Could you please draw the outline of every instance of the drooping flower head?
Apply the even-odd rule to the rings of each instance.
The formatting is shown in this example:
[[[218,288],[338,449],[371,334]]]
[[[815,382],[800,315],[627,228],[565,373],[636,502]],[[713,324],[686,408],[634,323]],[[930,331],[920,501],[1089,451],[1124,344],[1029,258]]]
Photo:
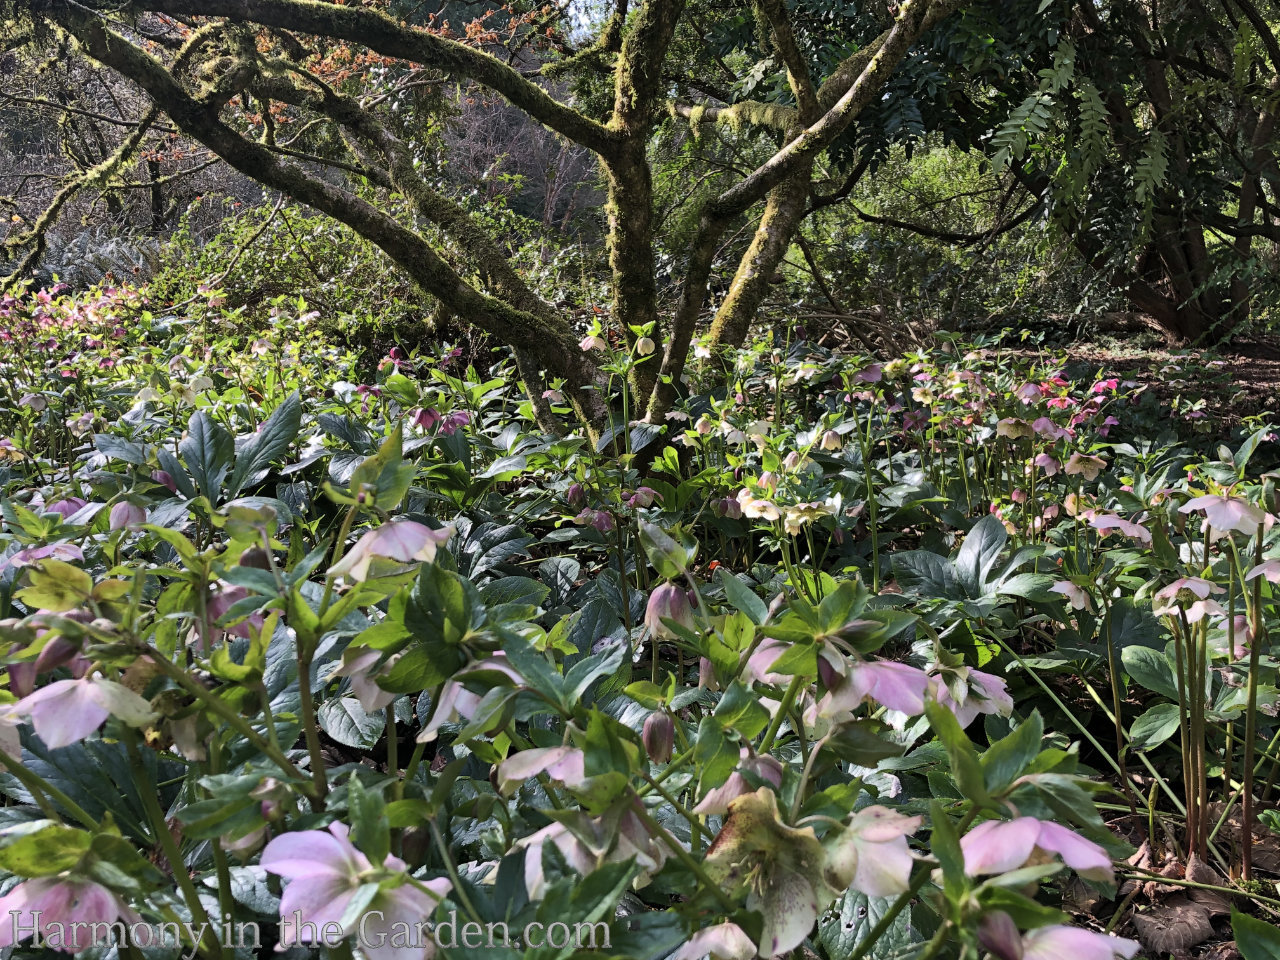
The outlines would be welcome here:
[[[328,572],[330,576],[339,576],[357,583],[369,578],[371,568],[379,558],[396,564],[409,565],[418,562],[432,562],[439,547],[448,541],[453,532],[452,526],[434,530],[418,522],[400,519],[390,521],[364,535]]]

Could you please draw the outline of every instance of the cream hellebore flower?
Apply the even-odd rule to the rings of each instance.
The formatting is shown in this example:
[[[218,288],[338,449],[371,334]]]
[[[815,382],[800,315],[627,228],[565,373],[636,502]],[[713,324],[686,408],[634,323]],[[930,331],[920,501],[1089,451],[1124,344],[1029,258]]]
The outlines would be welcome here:
[[[418,562],[433,562],[439,546],[447,542],[454,530],[449,526],[436,530],[411,520],[392,520],[365,534],[328,572],[329,576],[340,576],[356,583],[369,578],[371,565],[379,558],[403,565],[409,565]]]
[[[781,518],[781,511],[772,501],[756,498],[747,488],[743,488],[736,498],[741,505],[744,516],[754,519],[764,519],[774,523]]]
[[[786,508],[784,523],[784,529],[787,534],[794,536],[800,533],[804,525],[822,517],[833,515],[833,509],[824,501],[814,501],[805,503],[799,503]]]
[[[1100,473],[1106,466],[1106,461],[1099,457],[1076,453],[1069,458],[1062,471],[1067,475],[1082,475],[1086,481],[1096,480]]]
[[[828,881],[835,890],[851,888],[872,897],[887,897],[896,896],[908,890],[913,861],[906,837],[919,828],[923,818],[902,815],[883,805],[871,805],[854,813],[849,823],[834,840],[827,840],[828,859],[827,868]]]
[[[745,891],[747,908],[761,913],[764,919],[759,950],[760,957],[775,957],[797,948],[810,932],[821,910],[835,893],[827,883],[827,855],[811,827],[794,828],[781,821],[774,792],[764,787],[730,802],[728,818],[707,853],[704,863],[708,876],[732,895]]]
[[[1067,599],[1074,610],[1081,610],[1092,611],[1091,597],[1084,589],[1070,581],[1064,580],[1056,583],[1049,588],[1049,592],[1060,594]]]
[[[756,946],[737,924],[727,921],[700,929],[668,958],[668,960],[701,960],[708,957],[712,960],[750,960],[756,956],[757,951]]]
[[[1008,439],[1029,438],[1034,434],[1031,425],[1023,420],[1015,418],[1006,418],[997,422],[996,429],[996,436]]]
[[[647,356],[653,353],[656,348],[654,340],[647,336],[639,338],[636,342],[635,348],[637,353],[642,356]]]
[[[1234,531],[1252,535],[1267,518],[1267,514],[1260,508],[1241,498],[1228,496],[1207,495],[1191,499],[1179,508],[1180,513],[1187,514],[1199,510],[1203,510],[1209,525],[1217,534]]]

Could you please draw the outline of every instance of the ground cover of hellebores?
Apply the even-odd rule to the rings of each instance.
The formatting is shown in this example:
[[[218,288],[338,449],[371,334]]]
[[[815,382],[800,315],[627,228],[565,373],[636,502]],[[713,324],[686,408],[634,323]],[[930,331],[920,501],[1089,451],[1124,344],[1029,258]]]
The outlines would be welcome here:
[[[176,317],[150,308],[145,290],[113,287],[78,294],[30,289],[0,301],[0,639],[8,680],[0,708],[0,945],[34,958],[47,948],[97,957],[448,956],[699,958],[1098,960],[1192,954],[1280,957],[1280,817],[1274,799],[1280,756],[1273,624],[1280,573],[1279,439],[1262,420],[1227,430],[1141,381],[1079,371],[1057,356],[942,339],[936,351],[873,359],[768,338],[727,356],[698,348],[681,400],[657,422],[631,420],[627,386],[637,366],[655,362],[652,342],[588,330],[579,349],[598,353],[620,396],[615,425],[601,436],[545,434],[506,359],[479,373],[446,349],[429,356],[398,348],[373,364],[320,336],[304,303],[278,302],[272,327],[244,337],[213,304]],[[572,428],[563,383],[540,399]]]

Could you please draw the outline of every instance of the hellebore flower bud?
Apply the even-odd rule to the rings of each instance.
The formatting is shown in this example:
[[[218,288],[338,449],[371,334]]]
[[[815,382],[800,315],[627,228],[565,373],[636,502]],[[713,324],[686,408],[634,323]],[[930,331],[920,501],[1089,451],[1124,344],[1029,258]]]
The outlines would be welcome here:
[[[671,760],[674,743],[674,723],[669,714],[661,711],[655,711],[645,721],[642,732],[642,741],[651,760],[656,763],[665,763]]]
[[[171,475],[167,471],[161,470],[155,470],[151,472],[151,479],[165,487],[172,493],[177,493],[177,486]]]
[[[1023,952],[1022,938],[1015,923],[1009,915],[1002,911],[990,911],[983,916],[978,926],[978,941],[981,946],[999,960],[1022,960]]]
[[[580,508],[586,505],[586,494],[583,486],[579,483],[575,483],[568,487],[565,495],[567,503],[574,508]]]
[[[719,683],[716,677],[715,670],[711,660],[705,657],[701,657],[699,663],[699,687],[713,692],[719,690]]]
[[[270,560],[268,554],[263,548],[255,546],[247,549],[240,555],[238,563],[242,567],[250,567],[265,570],[270,570]]]
[[[644,619],[645,625],[653,636],[662,640],[674,640],[679,636],[663,623],[664,619],[673,621],[692,631],[694,625],[692,609],[686,592],[678,586],[669,582],[661,585],[652,592],[648,602]]]
[[[109,517],[109,525],[112,530],[135,527],[146,522],[146,511],[141,507],[127,501],[121,501],[112,507]]]

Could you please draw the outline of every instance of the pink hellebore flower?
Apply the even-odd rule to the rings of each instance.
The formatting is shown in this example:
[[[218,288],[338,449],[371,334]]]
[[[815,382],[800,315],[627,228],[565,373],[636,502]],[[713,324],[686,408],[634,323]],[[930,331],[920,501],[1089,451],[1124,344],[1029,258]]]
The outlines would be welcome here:
[[[818,708],[818,714],[826,716],[851,711],[869,699],[890,709],[909,716],[923,714],[931,680],[926,672],[911,665],[888,660],[868,661],[850,661],[844,680],[828,693]]]
[[[1028,932],[1022,941],[1022,960],[1062,960],[1067,957],[1073,960],[1114,960],[1118,957],[1128,960],[1138,953],[1141,945],[1137,941],[1066,925],[1055,925],[1037,928]]]
[[[668,960],[702,960],[709,957],[713,960],[752,960],[757,954],[756,946],[739,926],[728,921],[700,929],[668,958]]]
[[[667,626],[664,620],[672,621],[688,630],[692,630],[694,626],[693,613],[687,592],[677,585],[669,582],[660,585],[653,590],[648,601],[643,622],[653,636],[661,640],[676,640],[680,635]]]
[[[1040,386],[1032,383],[1026,383],[1015,391],[1015,396],[1025,404],[1029,404],[1041,398],[1042,392]]]
[[[781,762],[767,754],[753,755],[750,749],[744,746],[740,750],[740,762],[723,784],[708,791],[694,809],[695,813],[708,816],[727,813],[731,802],[740,796],[753,792],[756,788],[747,779],[743,773],[750,774],[758,780],[770,784],[776,789],[780,787],[783,773]]]
[[[453,532],[452,526],[434,530],[420,523],[408,520],[392,520],[365,534],[328,572],[330,576],[340,576],[358,583],[370,577],[370,568],[377,557],[405,565],[417,562],[432,562],[439,547],[448,541]]]
[[[1254,567],[1247,573],[1244,579],[1250,581],[1259,576],[1263,576],[1272,584],[1280,583],[1280,559],[1271,559],[1265,561],[1261,564]]]
[[[1061,469],[1061,465],[1059,461],[1048,453],[1043,453],[1036,456],[1033,461],[1034,465],[1041,468],[1047,476],[1055,476]]]
[[[1048,417],[1041,417],[1032,423],[1032,430],[1038,435],[1050,440],[1057,440],[1072,436],[1071,430],[1060,426]]]
[[[1100,473],[1106,466],[1106,461],[1099,457],[1076,453],[1069,458],[1064,468],[1064,473],[1068,475],[1081,475],[1088,481],[1096,480]]]
[[[376,682],[377,677],[385,673],[395,658],[381,664],[382,652],[372,648],[349,646],[344,652],[340,666],[332,672],[331,677],[350,677],[352,691],[366,714],[372,714],[389,706],[396,698],[397,694],[382,689]]]
[[[936,683],[936,700],[951,710],[962,728],[967,727],[981,714],[1008,716],[1012,714],[1014,703],[1012,696],[1008,693],[1006,682],[997,676],[971,668],[963,668],[962,684],[952,685],[940,682]],[[961,699],[956,700],[957,688],[961,694]]]
[[[599,336],[590,335],[585,337],[580,341],[579,346],[584,352],[594,350],[605,350],[607,346],[606,342]]]
[[[908,891],[913,860],[906,838],[919,828],[923,818],[916,816],[905,816],[885,806],[871,805],[856,812],[845,829],[828,848],[827,868],[831,873],[832,886],[837,889],[851,888],[872,897],[893,897]]]
[[[465,688],[463,681],[467,679],[490,681],[491,687],[508,682],[517,686],[523,683],[525,679],[508,663],[505,653],[497,652],[487,659],[475,663],[465,668],[444,684],[440,696],[440,701],[434,710],[428,723],[416,738],[421,742],[430,742],[436,739],[440,728],[446,723],[455,722],[460,718],[470,720],[484,696]]]
[[[206,603],[206,616],[211,626],[215,626],[219,620],[226,616],[233,606],[251,596],[246,587],[228,584],[220,580],[217,584],[218,590],[210,596]],[[262,629],[265,619],[261,612],[254,612],[239,622],[227,627],[224,631],[214,630],[214,639],[220,639],[223,633],[243,639],[251,639],[253,633]],[[197,632],[201,629],[197,624]]]
[[[176,494],[178,492],[176,484],[172,477],[167,471],[161,470],[153,470],[150,475],[153,481],[160,484],[166,488],[172,493]]]
[[[1031,862],[1039,863],[1047,862],[1057,853],[1066,865],[1086,879],[1108,882],[1114,880],[1114,868],[1110,857],[1101,846],[1056,823],[1028,817],[1020,817],[1010,821],[988,820],[978,825],[961,839],[961,848],[964,855],[966,873],[972,876],[1007,873]]]
[[[634,508],[646,508],[651,506],[656,500],[661,501],[661,495],[655,490],[646,486],[641,486],[634,491],[626,500],[628,506]]]
[[[592,527],[602,534],[612,532],[616,526],[613,516],[608,511],[591,508],[586,508],[579,513],[575,519],[578,524]]]
[[[1227,496],[1208,495],[1194,498],[1179,508],[1179,512],[1186,514],[1198,510],[1203,510],[1210,526],[1217,531],[1224,532],[1235,531],[1247,534],[1255,533],[1267,516],[1260,508],[1240,498]]]
[[[52,559],[62,561],[82,561],[84,558],[82,549],[77,545],[69,543],[56,543],[40,547],[28,547],[9,556],[6,560],[0,561],[0,570],[9,565],[19,568],[32,565],[44,559]]]
[[[1104,514],[1096,516],[1090,521],[1090,526],[1104,534],[1112,530],[1118,530],[1122,534],[1143,543],[1152,543],[1152,536],[1149,530],[1141,524],[1129,521],[1115,515]]]
[[[114,715],[130,726],[139,727],[151,722],[155,715],[147,701],[119,683],[95,676],[56,681],[23,698],[12,707],[12,714],[30,719],[37,735],[51,750],[81,741],[99,728],[109,715]]]
[[[471,414],[467,411],[458,410],[445,415],[440,425],[440,434],[447,436],[451,436],[457,432],[461,427],[469,425],[472,421]]]
[[[1153,612],[1158,616],[1177,614],[1180,606],[1186,605],[1188,620],[1194,623],[1209,613],[1225,614],[1220,605],[1209,598],[1211,594],[1224,593],[1224,588],[1202,578],[1180,578],[1155,593],[1153,600]]]
[[[76,497],[70,497],[61,500],[46,504],[43,512],[59,514],[64,520],[68,519],[88,504],[84,499]]]
[[[544,773],[550,780],[564,784],[570,790],[580,787],[586,778],[584,766],[585,760],[583,752],[579,749],[567,746],[527,749],[514,754],[498,765],[497,782],[499,794],[510,795],[516,787]]]
[[[78,953],[96,945],[94,941],[95,931],[102,931],[122,918],[129,924],[140,922],[140,917],[107,888],[89,880],[74,878],[38,877],[23,881],[0,899],[0,947],[13,947],[17,941],[28,939],[37,928],[45,945],[69,954]]]
[[[124,529],[132,529],[146,522],[147,517],[145,509],[128,501],[122,501],[115,504],[111,509],[109,517],[109,526],[111,530]]]
[[[429,433],[442,419],[442,415],[433,408],[420,408],[413,413],[410,420],[410,425]]]
[[[378,883],[380,873],[406,874],[407,864],[390,853],[378,870],[349,840],[347,825],[335,822],[327,830],[311,830],[288,833],[275,837],[262,852],[261,867],[288,880],[280,904],[282,946],[291,946],[313,936],[324,942],[357,932],[357,923],[349,918],[346,926],[341,922],[351,901],[366,883]],[[396,944],[396,934],[417,930],[420,923],[428,920],[451,889],[451,882],[444,878],[427,881],[408,882],[380,889],[360,912],[359,931],[363,939],[361,950],[369,960],[403,960],[433,956],[434,950],[428,937],[421,938],[428,946],[411,949]]]

